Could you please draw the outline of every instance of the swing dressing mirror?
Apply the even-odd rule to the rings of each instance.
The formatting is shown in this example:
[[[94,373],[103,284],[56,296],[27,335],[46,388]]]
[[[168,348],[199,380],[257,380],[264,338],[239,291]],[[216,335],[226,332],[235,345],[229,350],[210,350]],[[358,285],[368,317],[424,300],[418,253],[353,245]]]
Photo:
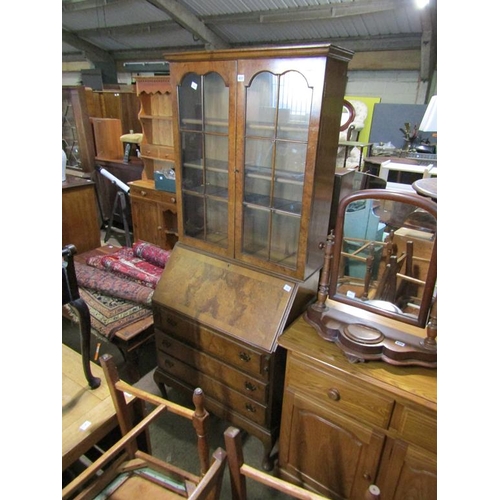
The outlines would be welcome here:
[[[325,263],[320,280],[320,289],[317,302],[306,311],[306,320],[312,324],[324,338],[341,344],[347,354],[356,360],[381,359],[394,364],[420,364],[426,366],[436,366],[437,346],[435,340],[437,333],[435,312],[431,313],[435,298],[437,267],[437,204],[428,198],[413,194],[380,189],[358,191],[343,198],[339,204],[334,235],[329,235],[325,247]],[[329,310],[327,299],[346,304],[401,323],[428,330],[427,339],[413,339],[395,330],[380,329],[376,322],[361,322],[356,316],[348,317]]]

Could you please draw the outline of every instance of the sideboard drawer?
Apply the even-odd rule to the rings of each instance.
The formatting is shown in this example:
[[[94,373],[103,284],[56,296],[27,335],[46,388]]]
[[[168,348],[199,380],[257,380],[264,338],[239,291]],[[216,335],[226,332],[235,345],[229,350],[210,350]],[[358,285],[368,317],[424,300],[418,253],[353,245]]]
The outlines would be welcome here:
[[[321,369],[319,365],[303,362],[292,355],[289,359],[287,367],[287,382],[290,389],[300,391],[309,397],[313,397],[326,407],[334,411],[339,411],[352,416],[358,420],[377,425],[384,428],[388,427],[394,405],[394,400],[381,394],[363,389],[353,382],[346,382],[344,373],[342,379],[332,372]]]
[[[228,381],[220,382],[190,366],[162,352],[158,352],[158,365],[161,370],[167,374],[175,378],[183,381],[190,386],[194,388],[198,386],[202,388],[206,396],[214,399],[242,415],[256,424],[263,426],[266,424],[267,412],[267,407],[255,401],[228,387]]]
[[[209,376],[220,381],[248,397],[265,405],[267,398],[267,391],[268,385],[263,383],[259,380],[224,363],[211,356],[197,350],[161,332],[157,332],[156,337],[157,347],[161,356],[160,352],[172,356],[197,369]]]
[[[267,381],[269,377],[269,357],[247,346],[223,337],[172,312],[161,307],[154,320],[162,330],[182,341],[189,344],[197,349],[220,359],[243,371],[259,378],[264,381]],[[157,347],[161,348],[161,344]]]

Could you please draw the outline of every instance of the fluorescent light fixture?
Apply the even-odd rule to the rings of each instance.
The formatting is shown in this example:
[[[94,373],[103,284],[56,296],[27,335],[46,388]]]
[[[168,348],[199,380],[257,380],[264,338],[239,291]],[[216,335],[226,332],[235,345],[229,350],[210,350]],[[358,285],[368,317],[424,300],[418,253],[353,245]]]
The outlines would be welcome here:
[[[147,61],[145,62],[125,62],[123,63],[123,67],[135,67],[140,66],[144,67],[155,66],[167,66],[169,62],[163,61]]]
[[[420,125],[419,130],[426,132],[437,132],[437,94],[431,98],[431,99],[428,105],[425,113]]]
[[[416,4],[417,8],[422,9],[426,7],[429,3],[429,0],[416,0]]]

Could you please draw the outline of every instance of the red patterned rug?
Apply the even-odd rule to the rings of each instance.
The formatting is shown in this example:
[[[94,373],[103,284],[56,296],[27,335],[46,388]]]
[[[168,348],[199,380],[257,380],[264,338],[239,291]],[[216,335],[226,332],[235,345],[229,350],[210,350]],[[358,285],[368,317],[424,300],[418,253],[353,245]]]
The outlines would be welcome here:
[[[113,273],[80,263],[75,262],[75,269],[78,285],[81,287],[99,292],[105,295],[130,301],[143,305],[150,306],[152,301],[153,289],[125,278],[122,278]]]
[[[108,340],[112,339],[117,330],[149,317],[153,323],[152,309],[140,304],[114,297],[108,296],[100,292],[79,287],[80,296],[86,303],[89,309],[91,317],[91,326],[92,332],[98,336],[102,336]],[[65,307],[73,321],[77,322],[78,320],[76,316],[68,305],[62,306]]]

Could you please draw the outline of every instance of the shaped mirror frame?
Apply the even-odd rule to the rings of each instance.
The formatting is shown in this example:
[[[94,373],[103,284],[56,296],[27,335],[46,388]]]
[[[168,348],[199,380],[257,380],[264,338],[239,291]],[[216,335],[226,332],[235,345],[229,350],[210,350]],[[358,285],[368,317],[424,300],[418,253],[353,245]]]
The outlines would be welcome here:
[[[423,328],[428,322],[437,276],[437,204],[430,199],[416,194],[393,191],[386,189],[366,189],[344,197],[339,204],[335,229],[335,244],[333,250],[333,262],[330,279],[329,298],[387,317]],[[346,260],[361,264],[357,272],[359,284],[365,289],[355,294],[342,282],[344,277],[344,265]],[[399,291],[406,285],[412,286],[416,291],[418,306],[412,310],[409,306],[410,313],[403,312],[403,307],[396,296],[396,287]],[[417,246],[412,246],[418,239],[424,242],[425,255],[418,255]],[[393,290],[388,292],[386,277],[392,274]],[[358,249],[351,252],[345,250],[348,244],[357,245]],[[347,233],[347,223],[356,228]],[[346,222],[351,215],[357,218],[352,222]],[[390,260],[394,262],[392,269],[395,273],[390,273]],[[420,274],[415,274],[412,268],[420,268]],[[357,206],[364,207],[355,212],[351,211]],[[367,259],[370,253],[367,249],[371,246],[372,257]],[[372,227],[371,232],[365,229],[370,223]],[[375,220],[370,222],[365,219],[370,216]],[[379,290],[371,289],[375,283]],[[384,270],[376,268],[380,266],[385,265]],[[371,266],[366,264],[372,258]],[[378,278],[372,278],[378,273]]]

